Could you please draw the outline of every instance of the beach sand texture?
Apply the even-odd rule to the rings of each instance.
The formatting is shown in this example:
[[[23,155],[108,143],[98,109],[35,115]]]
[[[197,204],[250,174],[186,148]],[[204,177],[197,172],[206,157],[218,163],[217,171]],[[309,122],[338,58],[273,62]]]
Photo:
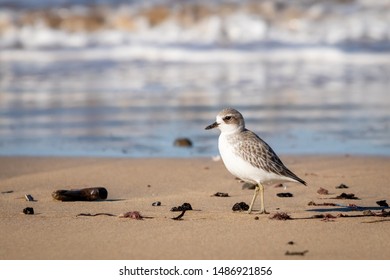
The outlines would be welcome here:
[[[261,204],[257,201],[252,214],[232,211],[232,206],[237,202],[243,201],[249,204],[254,190],[242,189],[242,183],[229,174],[222,162],[206,158],[192,159],[156,159],[46,158],[0,157],[0,232],[0,259],[304,259],[390,259],[390,244],[387,239],[390,228],[390,217],[362,216],[363,210],[369,209],[378,214],[381,210],[376,201],[390,199],[390,157],[328,156],[281,156],[284,163],[299,176],[309,183],[307,187],[297,184],[289,184],[287,189],[271,187],[265,189],[265,204],[271,215],[255,215]],[[54,200],[51,195],[54,190],[101,186],[108,190],[108,200],[88,202],[62,202]],[[138,211],[147,219],[139,220],[110,216],[76,216],[81,213],[110,213],[116,215],[130,211]],[[170,208],[189,202],[195,210],[186,212],[181,220],[172,220],[181,212],[171,212]],[[355,194],[360,200],[333,199],[342,192]],[[285,212],[293,219],[289,220],[269,219],[275,212]],[[341,213],[350,216],[326,219],[319,218],[311,219],[312,215],[329,214],[336,216]],[[336,203],[342,206],[308,206],[309,201],[317,203]],[[21,212],[26,207],[34,207],[35,215],[26,215]],[[214,197],[215,192],[227,192],[230,197]],[[294,197],[277,197],[279,192],[290,192]],[[343,205],[355,204],[360,207],[356,212]],[[321,186],[329,191],[328,195],[316,193]],[[36,201],[25,201],[24,194],[31,194]],[[336,189],[343,182],[349,189]],[[151,206],[155,201],[161,201],[162,206]]]

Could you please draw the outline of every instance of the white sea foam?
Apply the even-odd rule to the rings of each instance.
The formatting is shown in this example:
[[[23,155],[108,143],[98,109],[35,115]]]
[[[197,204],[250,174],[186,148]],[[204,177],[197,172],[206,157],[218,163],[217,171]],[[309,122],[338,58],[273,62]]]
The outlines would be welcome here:
[[[163,14],[150,3],[145,12],[135,4],[95,9],[77,6],[66,8],[45,10],[37,14],[22,10],[0,9],[0,48],[3,52],[9,50],[27,50],[27,58],[35,54],[40,58],[41,51],[53,58],[54,52],[46,50],[60,49],[59,59],[64,56],[68,59],[70,54],[74,54],[76,59],[90,59],[103,54],[109,58],[181,61],[207,61],[211,59],[232,61],[258,59],[269,56],[318,58],[333,59],[342,58],[345,53],[353,53],[346,58],[356,61],[356,54],[363,54],[363,61],[369,52],[376,54],[368,59],[383,59],[379,54],[390,53],[390,2],[378,0],[372,1],[359,0],[345,4],[334,1],[315,1],[306,7],[295,2],[285,2],[285,7],[281,8],[271,1],[266,1],[252,9],[247,0],[227,12],[223,10],[224,6],[218,1],[214,1],[212,8],[204,4],[205,13],[194,20],[196,12],[178,12],[178,6],[169,6],[170,1],[156,1],[165,4]],[[7,52],[2,55],[2,59],[16,58],[15,52]],[[145,15],[148,11],[157,15]],[[108,53],[104,48],[112,48]],[[99,22],[96,17],[102,18]]]
[[[337,63],[368,64],[390,64],[390,52],[371,52],[367,51],[357,52],[346,52],[337,48],[318,46],[309,46],[296,49],[282,48],[254,50],[249,51],[244,48],[237,48],[233,49],[227,48],[194,48],[182,46],[178,46],[162,47],[161,45],[145,44],[133,44],[110,47],[105,47],[83,48],[76,51],[72,49],[29,49],[20,50],[10,49],[2,50],[0,54],[0,60],[5,62],[18,61],[30,62],[34,61],[41,62],[58,62],[71,60],[86,61],[101,61],[105,60],[116,61],[132,61],[136,60],[168,62],[197,63],[245,63],[266,61],[270,60],[275,61],[292,62],[297,61]]]

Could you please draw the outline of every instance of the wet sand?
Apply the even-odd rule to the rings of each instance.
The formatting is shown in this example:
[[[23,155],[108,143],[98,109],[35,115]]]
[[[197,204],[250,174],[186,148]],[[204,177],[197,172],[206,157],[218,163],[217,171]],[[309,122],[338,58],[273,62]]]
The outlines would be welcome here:
[[[285,164],[308,183],[307,187],[296,184],[289,184],[287,189],[271,187],[265,189],[265,203],[270,215],[260,215],[255,211],[249,215],[243,212],[232,212],[234,203],[243,201],[249,204],[253,194],[252,190],[242,189],[242,184],[226,171],[221,161],[215,162],[208,158],[192,159],[119,159],[85,158],[40,158],[0,157],[0,232],[0,259],[304,259],[390,259],[390,245],[387,238],[390,227],[390,217],[363,216],[363,209],[378,213],[382,210],[375,201],[384,200],[390,201],[390,157],[328,156],[281,156]],[[54,190],[86,187],[103,186],[108,190],[108,197],[105,201],[82,202],[62,202],[54,200],[51,195]],[[118,215],[128,211],[138,211],[146,218],[142,220],[127,219],[114,216],[76,216],[81,213],[107,213]],[[189,202],[195,210],[186,212],[181,220],[172,220],[181,212],[171,212],[170,208]],[[342,192],[355,194],[360,200],[333,199]],[[269,217],[278,212],[286,212],[292,220],[274,220]],[[350,216],[324,219],[312,217],[319,214],[344,215]],[[335,203],[341,206],[308,206],[309,201],[317,203]],[[21,212],[26,207],[34,207],[35,215],[26,215]],[[212,197],[215,192],[227,192],[229,197]],[[291,192],[294,197],[278,197],[276,193]],[[27,202],[24,198],[24,194],[31,194],[36,201]],[[329,195],[316,193],[320,187],[328,189]],[[349,189],[336,189],[343,182]],[[162,206],[151,206],[155,201],[160,201]],[[348,204],[354,204],[360,207],[354,210]],[[258,210],[260,206],[258,201],[253,209]]]

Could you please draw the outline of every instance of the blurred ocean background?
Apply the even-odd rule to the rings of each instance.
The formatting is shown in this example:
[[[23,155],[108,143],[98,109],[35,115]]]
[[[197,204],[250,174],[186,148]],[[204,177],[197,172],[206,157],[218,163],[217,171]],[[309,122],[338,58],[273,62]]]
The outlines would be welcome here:
[[[151,0],[147,1],[101,0],[0,0],[0,155],[154,157],[197,157],[217,155],[217,131],[204,131],[205,127],[214,121],[217,113],[224,107],[235,107],[244,115],[248,128],[256,132],[280,154],[341,154],[390,155],[390,0],[325,0],[231,1]],[[194,143],[192,148],[174,147],[173,142],[178,137],[188,137]]]

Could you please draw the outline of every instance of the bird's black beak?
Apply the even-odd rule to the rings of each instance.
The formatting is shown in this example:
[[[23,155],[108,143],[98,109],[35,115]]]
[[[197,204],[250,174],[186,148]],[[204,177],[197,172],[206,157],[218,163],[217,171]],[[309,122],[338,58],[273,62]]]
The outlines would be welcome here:
[[[214,123],[210,125],[205,128],[207,130],[212,129],[216,127],[218,127],[219,124],[216,122],[214,122]]]

